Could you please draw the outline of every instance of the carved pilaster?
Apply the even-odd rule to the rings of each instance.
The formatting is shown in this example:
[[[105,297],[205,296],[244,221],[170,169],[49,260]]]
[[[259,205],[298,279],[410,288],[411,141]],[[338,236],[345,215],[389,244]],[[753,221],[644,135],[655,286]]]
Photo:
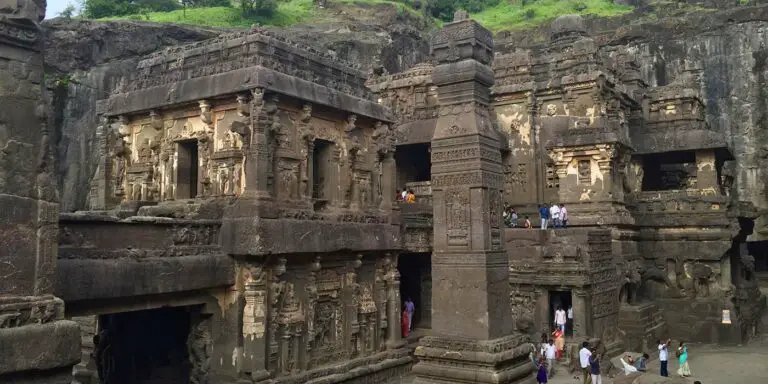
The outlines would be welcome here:
[[[360,286],[357,280],[357,272],[362,264],[362,254],[357,254],[352,261],[347,262],[345,282],[345,295],[348,297],[346,301],[347,305],[345,318],[349,320],[345,322],[345,342],[347,358],[357,357],[359,350],[359,325],[358,321],[359,293]]]
[[[271,274],[270,281],[268,285],[268,300],[269,306],[266,353],[266,370],[272,372],[278,372],[280,363],[280,355],[273,363],[272,358],[273,352],[279,352],[279,322],[281,310],[281,306],[286,283],[281,277],[286,271],[287,258],[279,258],[271,268]]]
[[[400,275],[398,269],[398,254],[387,253],[385,259],[386,276],[385,280],[387,284],[387,324],[388,335],[386,345],[388,349],[395,349],[403,346],[405,342],[402,340],[401,325],[401,316],[400,279]]]
[[[245,303],[243,311],[243,345],[242,366],[238,368],[238,372],[251,372],[252,379],[261,379],[269,376],[266,364],[268,360],[266,336],[267,314],[267,281],[268,273],[263,264],[258,264],[245,267],[244,286],[244,299]]]

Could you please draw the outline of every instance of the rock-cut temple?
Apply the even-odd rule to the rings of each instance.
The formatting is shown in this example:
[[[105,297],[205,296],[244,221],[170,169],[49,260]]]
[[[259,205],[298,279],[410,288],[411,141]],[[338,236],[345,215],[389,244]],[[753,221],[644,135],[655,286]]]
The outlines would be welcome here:
[[[37,1],[26,0],[15,13],[0,15],[0,253],[0,382],[29,383],[382,383],[407,377],[417,383],[531,383],[530,341],[551,330],[555,307],[569,308],[573,315],[566,328],[569,343],[593,342],[609,357],[626,350],[653,351],[657,339],[668,337],[710,343],[744,343],[754,336],[766,303],[759,286],[768,264],[748,237],[766,229],[754,224],[758,209],[738,192],[737,160],[724,133],[710,126],[702,90],[702,66],[692,59],[675,79],[651,87],[632,47],[601,44],[589,35],[580,16],[565,16],[553,21],[547,41],[525,48],[495,43],[492,34],[461,12],[431,38],[431,60],[402,73],[363,73],[357,66],[259,28],[160,51],[143,58],[130,76],[93,108],[99,116],[97,169],[88,198],[89,211],[59,213],[44,99]],[[539,229],[538,206],[562,203],[568,210],[568,228]],[[532,221],[534,229],[506,228],[503,217],[507,205]],[[402,337],[403,303],[409,297],[415,304],[412,334]],[[416,195],[415,203],[399,202],[395,192],[406,188]]]

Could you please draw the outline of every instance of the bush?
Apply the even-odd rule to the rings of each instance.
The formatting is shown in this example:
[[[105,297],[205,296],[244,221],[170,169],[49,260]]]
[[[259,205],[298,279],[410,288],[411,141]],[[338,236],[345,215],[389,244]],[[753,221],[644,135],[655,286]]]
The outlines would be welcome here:
[[[183,4],[188,7],[231,7],[233,3],[229,0],[182,0]]]
[[[427,11],[430,15],[445,21],[452,21],[454,12],[459,9],[463,9],[471,13],[476,13],[488,8],[499,4],[501,0],[425,0]]]
[[[536,15],[536,11],[533,9],[529,9],[525,11],[524,15],[525,19],[530,20],[534,19]]]
[[[241,0],[241,5],[244,16],[268,16],[274,13],[277,8],[277,0]]]
[[[83,0],[83,13],[90,18],[101,18],[115,16],[121,16],[138,13],[143,9],[147,9],[150,11],[171,11],[180,8],[180,3],[176,0]]]

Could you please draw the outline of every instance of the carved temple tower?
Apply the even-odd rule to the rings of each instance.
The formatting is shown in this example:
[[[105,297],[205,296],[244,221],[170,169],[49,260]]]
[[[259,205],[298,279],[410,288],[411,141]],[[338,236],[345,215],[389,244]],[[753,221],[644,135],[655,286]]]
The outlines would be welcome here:
[[[53,295],[57,254],[59,206],[53,170],[53,157],[46,125],[45,103],[43,97],[43,66],[41,33],[38,23],[45,15],[45,0],[23,0],[9,6],[9,2],[2,2],[0,9],[0,130],[0,242],[0,382],[47,383],[65,383],[71,381],[71,367],[80,359],[80,333],[76,323],[64,320],[64,302]]]
[[[433,303],[432,335],[422,338],[415,354],[421,359],[413,369],[418,383],[485,382],[525,382],[532,379],[523,336],[513,334],[509,302],[508,257],[504,249],[502,222],[503,174],[501,156],[503,136],[494,126],[489,107],[490,88],[495,77],[489,65],[493,57],[493,41],[491,33],[461,12],[457,12],[453,22],[446,25],[432,40],[431,47],[437,65],[431,78],[438,89],[440,111],[432,141],[432,188],[434,212],[434,252],[432,258]]]

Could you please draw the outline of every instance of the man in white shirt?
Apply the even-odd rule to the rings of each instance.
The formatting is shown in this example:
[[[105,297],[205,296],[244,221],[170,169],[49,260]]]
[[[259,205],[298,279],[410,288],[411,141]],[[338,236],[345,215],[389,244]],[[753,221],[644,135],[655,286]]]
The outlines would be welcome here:
[[[570,305],[567,311],[567,319],[568,329],[569,327],[572,331],[573,329],[573,309]]]
[[[548,377],[552,377],[554,373],[554,368],[557,354],[557,350],[554,344],[552,339],[549,339],[548,343],[545,350],[545,356],[547,360],[548,367]]]
[[[671,340],[667,340],[667,342],[662,344],[660,340],[658,342],[659,357],[660,365],[660,376],[664,377],[668,377],[668,348],[670,344]]]
[[[566,313],[562,308],[563,307],[558,307],[556,311],[555,310],[555,314],[554,318],[556,327],[557,327],[563,332],[565,332],[565,325],[567,320]]]
[[[592,354],[589,348],[589,343],[585,341],[582,345],[582,347],[579,352],[579,357],[582,374],[582,383],[585,384],[591,383],[591,376],[589,359]]]
[[[560,227],[560,209],[558,205],[557,204],[553,204],[550,208],[550,220],[552,220],[553,225],[556,229]]]

